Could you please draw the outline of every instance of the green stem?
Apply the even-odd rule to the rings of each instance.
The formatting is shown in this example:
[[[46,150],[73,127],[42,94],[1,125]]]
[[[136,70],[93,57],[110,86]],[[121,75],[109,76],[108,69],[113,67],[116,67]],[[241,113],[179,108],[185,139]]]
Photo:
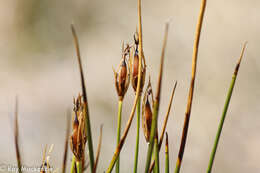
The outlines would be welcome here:
[[[78,161],[76,162],[77,168],[77,173],[82,173],[82,161]]]
[[[145,169],[145,173],[148,173],[151,161],[152,152],[153,152],[154,143],[155,131],[156,133],[157,120],[158,112],[159,104],[157,100],[156,99],[154,105],[153,110],[153,114],[152,121],[151,132],[149,142],[147,154],[146,163]]]
[[[231,83],[225,103],[224,108],[221,119],[220,123],[218,127],[218,129],[215,140],[212,152],[211,153],[210,159],[208,167],[208,171],[206,172],[210,173],[212,169],[213,164],[216,152],[219,141],[223,126],[226,115],[230,101],[232,94],[232,93],[236,79],[236,75],[233,75]]]
[[[91,127],[90,123],[89,114],[87,110],[86,113],[87,111],[86,116],[86,124],[87,138],[88,142],[86,143],[88,143],[89,153],[90,167],[93,172],[94,164],[94,158],[93,145],[92,138]],[[88,111],[88,108],[87,109]]]
[[[212,168],[216,152],[220,137],[223,127],[226,115],[230,102],[232,94],[236,80],[240,65],[244,52],[245,48],[247,43],[245,43],[242,50],[240,57],[234,71],[231,82],[226,99],[224,107],[222,114],[221,120],[219,124],[217,133],[215,139],[214,145],[211,153],[210,160],[208,166],[208,168],[207,173],[211,173]]]
[[[71,169],[70,173],[74,173],[75,169],[75,157],[74,154],[71,162]]]
[[[155,153],[154,151],[155,155],[155,162],[154,173],[159,173],[160,172],[159,169],[159,151],[158,140],[158,136],[156,136],[154,140],[155,144],[154,143],[155,147],[154,145]]]
[[[166,137],[165,152],[165,173],[169,173],[169,156],[168,141],[168,135],[166,131]]]
[[[179,173],[180,169],[180,162],[181,161],[177,160],[175,171],[175,173]]]
[[[21,162],[19,160],[17,166],[18,164],[18,173],[22,173],[22,169]]]
[[[136,143],[135,156],[134,169],[134,173],[137,173],[138,161],[139,145],[139,138],[140,122],[140,103],[141,105],[140,100],[140,96],[139,96],[137,104],[137,128]]]
[[[121,119],[122,109],[122,105],[123,101],[121,100],[119,100],[118,105],[118,117],[117,132],[117,145],[119,144],[121,135]],[[119,173],[120,167],[120,157],[118,157],[116,164],[116,173]]]

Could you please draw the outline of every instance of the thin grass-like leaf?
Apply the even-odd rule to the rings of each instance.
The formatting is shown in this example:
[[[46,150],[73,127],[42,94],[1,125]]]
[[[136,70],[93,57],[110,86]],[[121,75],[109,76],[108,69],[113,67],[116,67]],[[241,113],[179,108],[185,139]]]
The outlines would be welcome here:
[[[65,173],[66,171],[67,154],[68,152],[68,143],[69,139],[70,127],[71,115],[70,111],[68,111],[67,116],[67,122],[66,131],[66,135],[64,147],[63,163],[62,166],[62,173]]]
[[[102,139],[103,125],[101,125],[100,128],[100,133],[98,146],[96,154],[96,158],[94,166],[93,173],[96,173],[96,171],[99,159],[101,148],[102,143]]]
[[[213,148],[211,154],[207,171],[207,173],[211,173],[217,148],[220,138],[221,133],[223,128],[224,123],[227,112],[230,102],[232,94],[235,84],[236,80],[240,65],[242,58],[243,57],[246,46],[247,43],[245,43],[242,50],[241,54],[235,68],[232,78],[229,90],[228,91],[228,92],[225,103],[221,119],[219,124],[217,133],[215,139]]]
[[[165,173],[169,173],[169,154],[168,139],[168,134],[166,131],[166,135],[165,150]]]
[[[22,173],[21,164],[21,158],[19,144],[19,136],[18,121],[18,99],[16,96],[15,104],[15,108],[14,123],[14,135],[15,147],[16,155],[18,170],[19,173]]]
[[[178,173],[180,170],[183,157],[185,148],[188,131],[189,123],[191,112],[192,107],[193,95],[194,91],[196,74],[197,62],[198,52],[200,37],[203,20],[205,10],[206,6],[206,0],[202,0],[200,9],[198,21],[196,30],[194,43],[192,59],[192,72],[190,86],[188,100],[186,109],[185,116],[184,124],[182,134],[181,143],[178,155],[177,163],[176,164],[175,173]]]

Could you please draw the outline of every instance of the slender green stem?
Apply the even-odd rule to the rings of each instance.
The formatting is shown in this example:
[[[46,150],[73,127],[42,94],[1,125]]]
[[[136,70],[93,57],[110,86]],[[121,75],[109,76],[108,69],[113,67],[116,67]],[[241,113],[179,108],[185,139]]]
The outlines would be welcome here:
[[[180,169],[180,160],[178,159],[176,164],[175,173],[179,173]]]
[[[154,147],[155,151],[154,152],[155,158],[155,162],[154,173],[159,173],[159,152],[158,139],[158,135],[157,135],[154,140],[155,142]]]
[[[122,109],[122,105],[123,101],[121,100],[119,100],[118,105],[118,117],[117,132],[117,145],[119,144],[121,135],[121,119]],[[116,173],[119,173],[120,167],[120,156],[119,156],[116,163]]]
[[[71,115],[70,111],[67,111],[67,120],[66,135],[65,142],[64,151],[63,160],[62,169],[62,173],[65,173],[66,172],[66,168],[67,164],[66,164],[67,162],[68,148],[69,137],[70,133],[70,127]]]
[[[96,173],[97,168],[100,154],[102,141],[103,126],[103,123],[100,127],[100,133],[98,146],[96,154],[96,158],[93,171],[92,173]]]
[[[137,104],[137,130],[136,141],[135,156],[134,169],[134,173],[137,173],[138,161],[139,145],[139,135],[140,131],[139,133],[140,127],[140,104],[141,106],[140,100],[141,100],[139,96]]]
[[[77,161],[76,163],[77,169],[77,173],[82,173],[82,161]]]
[[[233,75],[229,90],[226,99],[223,112],[222,115],[221,120],[219,124],[218,129],[215,140],[212,152],[211,153],[210,160],[208,168],[208,171],[206,172],[210,173],[212,168],[216,152],[219,141],[219,140],[223,126],[226,115],[230,101],[234,85],[236,80],[236,76],[234,75]]]
[[[91,170],[93,171],[94,165],[94,153],[93,148],[92,135],[90,122],[89,115],[88,111],[87,110],[86,113],[86,127],[88,144],[89,152],[89,157]],[[88,110],[88,108],[86,109]]]
[[[74,173],[75,171],[75,163],[76,159],[74,155],[73,156],[71,163],[71,169],[70,173]]]
[[[239,60],[237,64],[234,72],[232,78],[231,82],[226,99],[224,106],[223,113],[222,111],[222,115],[218,128],[217,133],[215,139],[214,145],[212,150],[209,162],[207,173],[211,173],[212,168],[216,152],[220,137],[223,127],[226,115],[230,102],[233,90],[236,80],[238,72],[240,65],[241,60],[243,56],[246,44],[247,43],[245,43],[240,56]]]
[[[168,134],[166,131],[166,136],[165,151],[165,173],[169,173],[169,156],[168,141]]]

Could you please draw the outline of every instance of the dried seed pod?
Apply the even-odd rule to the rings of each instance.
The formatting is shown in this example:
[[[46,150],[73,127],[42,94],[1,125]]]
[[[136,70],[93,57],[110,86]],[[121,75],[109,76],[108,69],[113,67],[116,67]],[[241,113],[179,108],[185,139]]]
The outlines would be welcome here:
[[[135,92],[136,92],[138,80],[139,62],[139,49],[138,51],[139,44],[138,33],[135,33],[134,37],[135,45],[134,57],[131,56],[130,58],[131,78],[132,86]],[[146,66],[144,56],[141,61],[141,79],[140,90],[142,93],[142,91],[145,81]]]
[[[153,96],[152,89],[150,81],[150,77],[149,80],[149,82],[146,90],[144,94],[142,106],[142,125],[144,133],[145,138],[148,143],[149,141],[151,129],[152,119],[152,109],[150,103],[151,100],[152,104],[152,108],[153,106]]]
[[[84,159],[84,151],[87,137],[86,139],[85,119],[84,110],[86,108],[82,101],[82,96],[81,98],[80,94],[76,100],[74,98],[74,109],[75,117],[73,123],[73,129],[72,133],[70,137],[70,146],[73,153],[78,161],[80,161]]]
[[[130,80],[130,71],[129,65],[126,60],[126,57],[129,56],[130,52],[130,48],[128,44],[127,46],[124,50],[124,45],[122,48],[122,58],[120,62],[119,67],[116,72],[113,68],[115,79],[115,84],[116,90],[120,100],[123,100],[124,96],[128,89]]]

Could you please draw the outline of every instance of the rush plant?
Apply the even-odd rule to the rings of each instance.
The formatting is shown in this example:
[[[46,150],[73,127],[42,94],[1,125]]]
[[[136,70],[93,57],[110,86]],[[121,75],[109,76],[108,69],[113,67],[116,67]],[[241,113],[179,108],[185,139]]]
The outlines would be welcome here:
[[[161,162],[160,153],[166,131],[165,152],[165,173],[170,173],[170,157],[169,150],[170,146],[168,134],[166,130],[175,92],[177,86],[177,82],[174,83],[170,97],[168,108],[165,115],[160,135],[159,132],[160,125],[157,120],[160,114],[162,85],[162,80],[164,72],[164,63],[166,55],[166,48],[170,23],[166,22],[161,54],[159,68],[159,72],[157,75],[157,84],[154,97],[153,93],[151,79],[155,79],[149,76],[149,80],[145,82],[146,76],[146,60],[144,55],[143,44],[141,0],[137,0],[138,28],[134,35],[133,43],[129,44],[123,44],[121,58],[117,69],[113,69],[114,74],[115,88],[118,98],[117,127],[116,135],[117,134],[115,150],[106,170],[99,170],[102,172],[111,173],[115,167],[115,173],[120,173],[120,153],[126,141],[136,111],[137,121],[135,154],[132,160],[134,164],[133,171],[135,173],[140,172],[138,161],[140,138],[140,125],[142,125],[143,133],[146,141],[148,145],[146,153],[146,160],[144,165],[145,169],[145,173],[159,173],[162,166]],[[61,172],[65,173],[67,164],[68,146],[70,146],[70,150],[73,155],[70,165],[70,173],[80,173],[87,172],[96,173],[99,160],[103,158],[100,156],[102,141],[102,130],[103,126],[101,124],[99,140],[96,152],[94,156],[94,150],[91,125],[91,120],[87,96],[87,92],[81,58],[80,51],[79,40],[74,26],[71,25],[72,36],[73,36],[79,68],[81,83],[81,92],[73,101],[74,107],[72,113],[68,110],[66,135],[64,149],[64,153]],[[201,4],[198,21],[195,33],[195,37],[192,58],[191,78],[183,128],[180,146],[176,164],[175,173],[179,173],[181,169],[187,138],[192,108],[193,97],[194,93],[200,38],[206,6],[206,0],[201,0]],[[246,44],[245,44],[238,62],[235,69],[227,96],[216,137],[210,158],[207,173],[211,172],[219,141],[235,83],[242,58],[244,54]],[[135,96],[129,117],[123,131],[121,122],[123,114],[123,103],[130,84],[131,83]],[[14,125],[14,138],[18,168],[18,172],[22,173],[22,161],[20,153],[18,123],[18,102],[16,98]],[[43,160],[41,166],[41,173],[52,172],[50,164],[50,156],[53,146],[50,147],[48,151],[46,146],[43,153]]]

